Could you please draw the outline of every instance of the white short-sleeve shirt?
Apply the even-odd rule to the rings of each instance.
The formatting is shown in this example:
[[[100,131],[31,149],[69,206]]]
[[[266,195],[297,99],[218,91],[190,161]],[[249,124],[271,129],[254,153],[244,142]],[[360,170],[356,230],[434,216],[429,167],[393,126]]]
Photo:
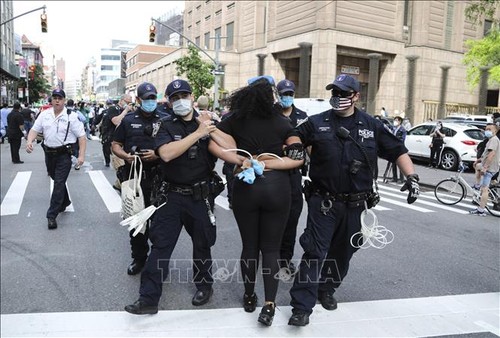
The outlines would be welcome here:
[[[53,108],[49,108],[40,113],[32,128],[37,132],[43,134],[44,138],[44,144],[49,147],[54,148],[59,147],[65,144],[76,143],[78,138],[86,135],[83,123],[78,118],[77,113],[72,112],[68,115],[66,107],[56,118]],[[66,138],[66,132],[68,128],[68,120],[69,122],[69,129]]]

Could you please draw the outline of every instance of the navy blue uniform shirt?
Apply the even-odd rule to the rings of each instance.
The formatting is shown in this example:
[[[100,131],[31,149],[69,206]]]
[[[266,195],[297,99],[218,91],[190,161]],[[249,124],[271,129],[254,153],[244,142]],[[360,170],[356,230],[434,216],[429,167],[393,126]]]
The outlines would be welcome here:
[[[351,136],[364,149],[373,169],[376,171],[377,165],[377,155],[393,163],[401,155],[407,152],[404,144],[387,129],[383,125],[383,123],[364,112],[356,108],[354,114],[348,117],[338,117],[332,109],[310,117],[296,128],[305,147],[312,146],[311,154],[310,175],[312,182],[320,188],[333,193],[353,193],[369,191],[372,189],[372,174],[361,149],[349,138],[342,138],[337,132],[341,126],[349,130]],[[354,160],[362,163],[357,173],[351,173],[351,167]]]
[[[113,135],[113,141],[121,143],[125,152],[130,153],[133,146],[136,146],[138,150],[154,150],[156,146],[155,144],[155,140],[151,135],[152,125],[162,116],[156,111],[149,116],[144,115],[139,107],[137,110],[132,113],[128,113],[122,120],[120,124],[116,128]],[[150,162],[143,162],[144,167],[157,164],[157,162],[152,163]]]
[[[200,139],[184,153],[178,157],[168,162],[161,161],[162,171],[167,181],[174,184],[183,185],[191,185],[201,181],[208,180],[215,166],[216,159],[208,150],[208,146],[210,139],[208,136]],[[197,130],[198,124],[194,115],[190,121],[186,121],[173,115],[169,118],[163,119],[161,126],[155,138],[156,143],[155,150],[163,145],[171,142],[180,140]]]
[[[307,113],[299,109],[294,105],[292,105],[292,111],[289,117],[294,127],[301,123],[302,121],[306,120],[308,116]]]

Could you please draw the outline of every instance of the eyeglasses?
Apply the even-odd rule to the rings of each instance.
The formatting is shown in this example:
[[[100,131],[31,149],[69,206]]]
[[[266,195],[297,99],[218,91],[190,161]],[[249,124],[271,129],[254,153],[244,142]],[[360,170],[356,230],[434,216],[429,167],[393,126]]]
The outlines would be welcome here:
[[[349,98],[355,95],[355,92],[351,91],[333,90],[331,91],[332,95],[332,96],[336,97]]]

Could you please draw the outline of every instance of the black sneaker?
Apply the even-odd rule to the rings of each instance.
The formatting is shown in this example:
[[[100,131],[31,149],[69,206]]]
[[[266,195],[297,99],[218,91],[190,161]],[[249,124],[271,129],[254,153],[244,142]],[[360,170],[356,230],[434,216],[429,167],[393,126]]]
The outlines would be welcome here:
[[[253,294],[249,296],[246,294],[244,294],[243,299],[243,307],[245,312],[254,312],[256,308],[257,296],[254,292]]]
[[[148,305],[142,301],[138,300],[133,304],[125,306],[124,310],[129,313],[138,315],[149,314],[156,314],[158,311],[158,306],[152,305]]]
[[[275,312],[275,304],[273,303],[271,304],[266,304],[262,309],[260,315],[259,313],[258,322],[259,322],[267,326],[271,326],[272,324]]]

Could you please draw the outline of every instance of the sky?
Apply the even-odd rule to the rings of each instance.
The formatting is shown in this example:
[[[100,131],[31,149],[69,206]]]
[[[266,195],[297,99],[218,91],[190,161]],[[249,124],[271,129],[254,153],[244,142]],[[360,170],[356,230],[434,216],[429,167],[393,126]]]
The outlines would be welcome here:
[[[51,64],[53,54],[56,60],[64,59],[66,63],[66,80],[77,78],[92,56],[98,60],[100,48],[111,48],[111,39],[124,40],[139,44],[149,44],[149,27],[151,23],[151,17],[159,17],[175,8],[184,9],[184,1],[27,1],[13,0],[14,17],[21,14],[39,7],[46,6],[48,33],[41,33],[40,17],[42,10],[36,11],[14,20],[14,32],[20,36],[25,35],[33,43],[40,46],[44,57],[44,64]]]

